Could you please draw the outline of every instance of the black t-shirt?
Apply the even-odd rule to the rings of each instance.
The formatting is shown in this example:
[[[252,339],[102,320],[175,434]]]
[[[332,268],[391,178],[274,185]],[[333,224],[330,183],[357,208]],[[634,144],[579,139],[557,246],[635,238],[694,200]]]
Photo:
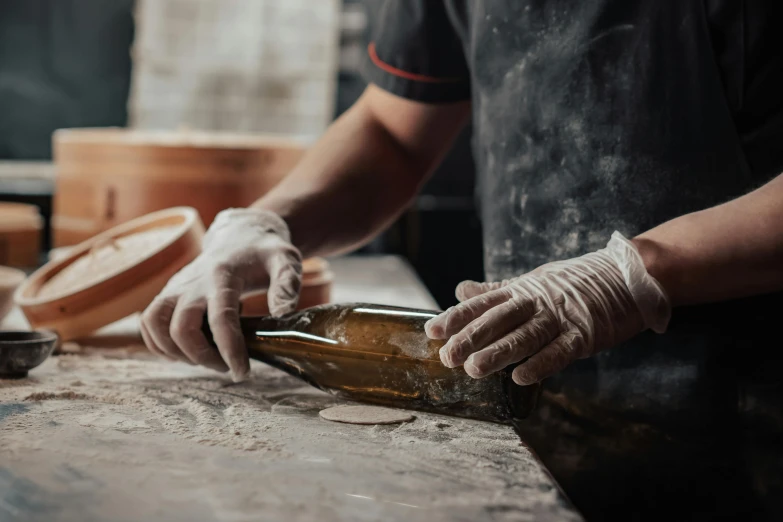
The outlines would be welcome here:
[[[782,2],[725,0],[386,0],[366,59],[365,78],[387,91],[417,101],[437,104],[471,99],[488,281],[512,277],[550,261],[573,257],[603,247],[615,229],[630,237],[675,217],[719,204],[748,192],[783,172],[783,57]],[[522,429],[535,442],[537,429],[561,414],[581,430],[598,416],[624,427],[644,425],[659,439],[636,458],[621,452],[616,462],[603,452],[607,467],[616,466],[615,476],[629,478],[631,470],[650,465],[650,454],[684,455],[695,439],[721,445],[737,443],[747,419],[762,415],[764,429],[782,433],[781,342],[771,348],[765,337],[781,315],[780,295],[766,297],[676,311],[667,335],[642,334],[622,347],[578,363],[546,382],[540,410]],[[731,463],[716,464],[715,452],[707,452],[697,462],[683,456],[660,481],[674,487],[673,475],[701,480],[708,469],[728,470],[738,477],[736,452],[723,454]],[[584,463],[584,453],[557,461],[558,448],[548,462],[553,469],[563,464],[574,481],[574,469]],[[768,496],[772,474],[760,477],[753,468],[754,495]],[[619,491],[635,483],[628,478],[612,485]],[[654,506],[626,492],[631,498],[654,513]],[[541,435],[539,452],[546,456],[547,436]],[[595,498],[601,496],[586,483],[581,486]],[[643,445],[632,437],[629,448]]]
[[[368,49],[366,77],[382,89],[413,100],[434,103],[473,99],[476,152],[485,232],[487,277],[492,280],[510,277],[549,261],[573,257],[604,246],[614,229],[632,236],[669,219],[735,198],[783,172],[783,31],[776,27],[781,2],[695,1],[629,1],[533,0],[527,1],[391,0],[384,2],[378,31]]]

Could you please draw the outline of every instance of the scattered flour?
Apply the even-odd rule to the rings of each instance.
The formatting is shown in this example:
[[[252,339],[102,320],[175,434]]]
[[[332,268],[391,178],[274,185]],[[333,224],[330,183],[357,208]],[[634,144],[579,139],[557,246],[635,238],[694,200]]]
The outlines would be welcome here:
[[[63,392],[35,392],[24,398],[25,401],[63,400],[85,400],[89,398],[87,395],[68,390]]]
[[[264,512],[269,520],[312,520],[323,515],[323,506],[330,506],[334,520],[420,520],[483,519],[500,505],[509,516],[527,512],[532,520],[579,520],[563,503],[553,483],[509,427],[416,412],[414,420],[403,424],[366,426],[324,422],[318,412],[342,402],[272,368],[253,362],[250,380],[235,385],[228,377],[199,367],[153,359],[139,352],[138,358],[121,358],[92,349],[86,353],[53,356],[23,380],[0,380],[0,452],[5,462],[19,462],[22,470],[48,469],[62,461],[106,484],[135,484],[121,491],[148,499],[141,503],[129,501],[128,509],[149,509],[158,514],[184,509],[211,509],[211,520],[251,520],[250,514]],[[372,513],[365,507],[366,498],[376,499]],[[407,505],[432,508],[415,510]],[[116,500],[121,490],[111,490]]]

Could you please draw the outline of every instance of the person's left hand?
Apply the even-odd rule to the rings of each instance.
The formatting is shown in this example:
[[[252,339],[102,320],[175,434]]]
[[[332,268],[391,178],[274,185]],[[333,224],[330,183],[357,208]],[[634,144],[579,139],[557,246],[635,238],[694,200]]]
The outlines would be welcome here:
[[[451,368],[463,365],[467,374],[475,378],[480,378],[522,361],[512,372],[513,381],[521,385],[533,384],[561,370],[576,359],[588,357],[622,342],[648,328],[660,333],[665,331],[672,310],[662,286],[648,274],[636,247],[616,232],[605,249],[578,258],[546,264],[527,274],[498,283],[463,282],[457,288],[456,294],[461,303],[427,322],[425,329],[428,336],[434,339],[449,339],[439,352],[442,363]]]

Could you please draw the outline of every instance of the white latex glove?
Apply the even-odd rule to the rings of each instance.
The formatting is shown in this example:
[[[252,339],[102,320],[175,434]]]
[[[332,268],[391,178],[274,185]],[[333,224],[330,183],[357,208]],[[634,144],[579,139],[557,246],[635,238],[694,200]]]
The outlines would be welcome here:
[[[521,361],[512,374],[513,380],[521,385],[533,384],[563,369],[574,360],[588,357],[622,342],[648,328],[660,333],[665,332],[671,313],[671,306],[663,288],[646,270],[640,255],[633,244],[615,232],[605,249],[578,258],[546,264],[527,274],[499,283],[481,283],[466,281],[457,286],[456,294],[461,303],[427,322],[425,329],[428,336],[434,339],[450,339],[440,350],[441,361],[448,367],[463,365],[467,374],[475,378],[480,378]]]
[[[230,371],[235,382],[245,379],[249,371],[249,360],[239,323],[240,296],[244,293],[268,287],[268,301],[270,313],[277,316],[293,311],[297,304],[301,280],[301,257],[299,251],[291,244],[289,231],[284,221],[274,213],[255,209],[228,209],[219,213],[204,237],[202,252],[196,259],[172,277],[166,286],[142,314],[141,330],[145,343],[152,352],[165,357],[203,365],[219,371]],[[219,352],[209,346],[201,328],[205,312]]]

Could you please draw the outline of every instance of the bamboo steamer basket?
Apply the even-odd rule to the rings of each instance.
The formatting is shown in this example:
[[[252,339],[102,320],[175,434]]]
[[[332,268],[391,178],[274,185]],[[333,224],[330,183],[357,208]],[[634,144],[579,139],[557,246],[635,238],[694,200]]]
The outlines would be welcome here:
[[[54,247],[72,245],[119,224],[154,211],[177,206],[189,206],[197,209],[204,224],[209,226],[218,212],[228,207],[246,207],[277,184],[298,162],[306,150],[306,142],[295,138],[183,131],[147,131],[113,128],[59,129],[52,135],[56,175],[56,188],[52,221]]]
[[[204,227],[195,208],[179,207],[152,213],[110,229],[72,248],[64,255],[52,260],[30,276],[16,291],[15,298],[32,328],[56,331],[62,340],[81,338],[102,327],[144,309],[177,271],[197,257],[201,250]]]
[[[322,304],[329,303],[331,298],[331,289],[334,276],[330,270],[328,262],[321,258],[310,258],[304,260],[302,266],[302,284],[297,309],[299,310]],[[241,315],[246,317],[253,316],[268,315],[269,311],[266,290],[247,294],[241,298]]]
[[[41,236],[43,225],[43,219],[40,214],[37,206],[18,203],[5,203],[0,203],[0,265],[27,268],[38,266],[41,243]]]

